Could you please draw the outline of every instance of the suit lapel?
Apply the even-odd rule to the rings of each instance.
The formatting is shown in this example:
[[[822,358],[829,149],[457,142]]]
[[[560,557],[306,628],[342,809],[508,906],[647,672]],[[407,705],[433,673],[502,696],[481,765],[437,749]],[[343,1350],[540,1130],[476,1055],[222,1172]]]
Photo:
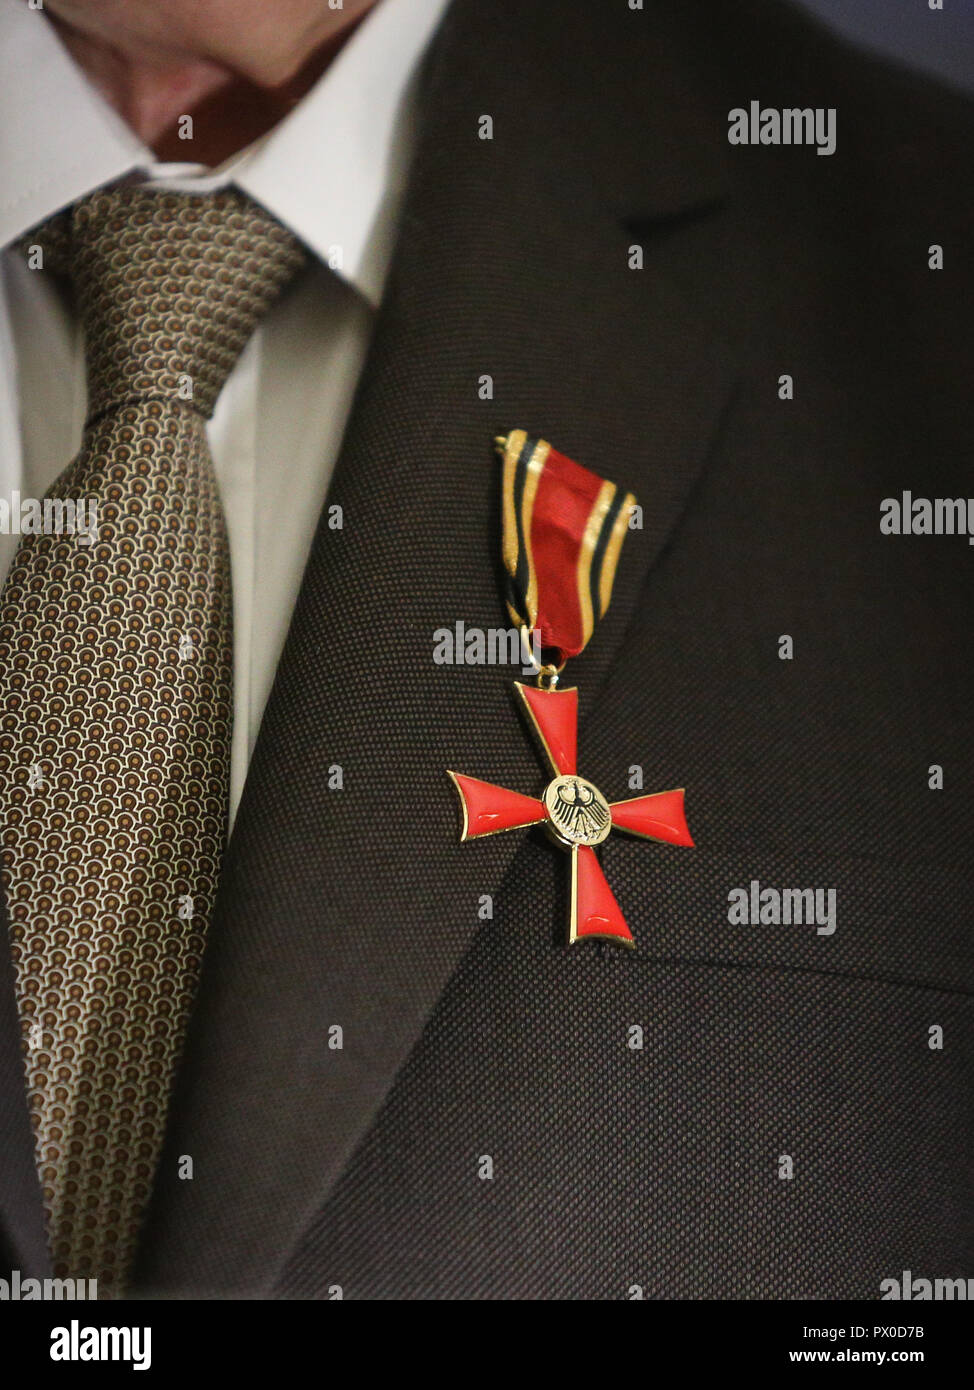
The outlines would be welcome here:
[[[140,1267],[141,1289],[266,1290],[362,1138],[476,930],[480,895],[495,892],[523,837],[512,834],[461,847],[447,766],[531,792],[541,775],[510,698],[511,668],[436,665],[433,633],[458,621],[485,629],[506,624],[499,588],[498,471],[490,448],[493,435],[521,425],[638,493],[646,519],[624,548],[613,606],[586,654],[573,667],[586,711],[619,652],[633,606],[702,466],[732,379],[727,356],[652,267],[631,271],[621,206],[552,117],[534,53],[510,16],[485,24],[476,4],[453,8],[427,65],[421,134],[388,288],[328,500],[344,509],[341,531],[321,523],[236,821]],[[714,197],[702,177],[681,192],[668,183],[660,212]],[[478,118],[493,112],[494,140],[478,140]],[[193,1158],[192,1182],[175,1176],[182,1155]],[[494,399],[482,400],[477,385],[489,375]]]

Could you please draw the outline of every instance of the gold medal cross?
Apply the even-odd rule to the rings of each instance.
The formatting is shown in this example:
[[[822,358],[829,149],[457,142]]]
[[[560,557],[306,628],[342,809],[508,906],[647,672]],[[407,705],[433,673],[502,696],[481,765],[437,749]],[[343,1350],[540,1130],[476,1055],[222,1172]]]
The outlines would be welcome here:
[[[609,803],[595,785],[577,773],[578,689],[534,688],[515,681],[515,688],[553,776],[540,799],[454,772],[449,772],[460,798],[463,815],[461,842],[541,823],[557,845],[571,855],[569,941],[607,939],[629,947],[636,945],[593,849],[605,839],[613,828],[643,838],[682,846],[693,846],[684,811],[684,788]]]

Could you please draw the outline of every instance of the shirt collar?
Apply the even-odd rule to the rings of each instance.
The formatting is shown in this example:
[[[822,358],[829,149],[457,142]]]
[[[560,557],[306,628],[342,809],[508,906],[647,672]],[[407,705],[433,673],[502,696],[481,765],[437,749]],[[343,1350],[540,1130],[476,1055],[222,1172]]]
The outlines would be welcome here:
[[[63,47],[45,14],[18,3],[0,6],[0,244],[7,244],[68,204],[152,158],[135,135],[89,83]]]
[[[0,245],[8,244],[55,212],[98,187],[132,173],[199,192],[233,183],[269,210],[327,264],[376,306],[381,298],[412,141],[414,81],[422,55],[449,0],[379,0],[310,92],[269,134],[215,170],[160,164],[75,66],[44,14],[20,5],[0,5]]]

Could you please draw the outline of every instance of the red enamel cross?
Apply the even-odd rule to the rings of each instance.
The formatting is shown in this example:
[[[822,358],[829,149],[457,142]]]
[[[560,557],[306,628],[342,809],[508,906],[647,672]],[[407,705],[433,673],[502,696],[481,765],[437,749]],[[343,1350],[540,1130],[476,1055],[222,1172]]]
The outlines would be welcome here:
[[[461,842],[541,823],[554,841],[571,854],[571,878],[569,942],[588,939],[608,939],[630,947],[636,945],[596,856],[594,846],[604,840],[613,828],[638,836],[676,845],[693,846],[684,812],[684,792],[682,788],[609,803],[592,783],[577,774],[577,689],[542,689],[514,683],[553,776],[540,799],[454,772],[449,772],[460,796],[464,816]]]

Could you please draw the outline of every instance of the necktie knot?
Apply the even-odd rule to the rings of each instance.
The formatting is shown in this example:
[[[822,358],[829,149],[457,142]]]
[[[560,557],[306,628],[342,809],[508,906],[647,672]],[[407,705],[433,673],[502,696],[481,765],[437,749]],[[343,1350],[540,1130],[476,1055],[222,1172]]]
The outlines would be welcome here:
[[[71,275],[86,336],[89,421],[108,408],[152,398],[182,400],[208,418],[222,388],[259,320],[306,259],[301,243],[262,208],[233,189],[198,195],[123,185],[88,195],[56,222],[47,241],[43,231],[33,238],[49,249],[51,267]]]

